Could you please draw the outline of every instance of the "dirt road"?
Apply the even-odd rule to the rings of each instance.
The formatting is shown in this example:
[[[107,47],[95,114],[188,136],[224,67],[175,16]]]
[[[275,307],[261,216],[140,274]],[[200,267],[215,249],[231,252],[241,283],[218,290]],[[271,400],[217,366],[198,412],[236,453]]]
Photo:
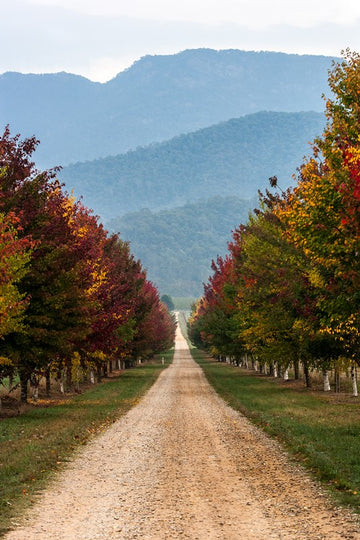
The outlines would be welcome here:
[[[201,369],[192,361],[186,342],[178,330],[174,362],[160,377],[140,403],[102,435],[89,443],[66,469],[62,471],[20,527],[6,536],[7,540],[74,539],[179,539],[265,539],[360,539],[360,530],[352,516],[332,506],[321,491],[300,468],[291,464],[280,447],[223,402],[209,386]]]

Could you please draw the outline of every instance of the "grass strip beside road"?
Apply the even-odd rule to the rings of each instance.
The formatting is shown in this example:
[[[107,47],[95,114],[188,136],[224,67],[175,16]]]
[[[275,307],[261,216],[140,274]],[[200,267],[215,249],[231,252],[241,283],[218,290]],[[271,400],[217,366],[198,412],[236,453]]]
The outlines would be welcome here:
[[[123,372],[119,377],[104,381],[87,391],[51,406],[35,406],[20,416],[0,419],[0,536],[16,521],[16,518],[31,504],[37,492],[45,487],[54,471],[60,468],[73,454],[76,449],[87,442],[89,438],[105,430],[108,426],[134,406],[155,381],[160,373],[172,360],[174,351],[172,350],[159,356],[156,362],[151,362]],[[160,362],[163,355],[165,359],[165,366]]]
[[[199,350],[191,349],[193,357],[203,369],[209,382],[223,399],[233,408],[241,412],[270,435],[280,441],[290,453],[327,486],[337,502],[343,505],[349,505],[356,512],[360,513],[360,404],[358,399],[349,397],[342,400],[334,398],[334,394],[330,395],[310,391],[303,388],[292,388],[287,383],[212,360]]]

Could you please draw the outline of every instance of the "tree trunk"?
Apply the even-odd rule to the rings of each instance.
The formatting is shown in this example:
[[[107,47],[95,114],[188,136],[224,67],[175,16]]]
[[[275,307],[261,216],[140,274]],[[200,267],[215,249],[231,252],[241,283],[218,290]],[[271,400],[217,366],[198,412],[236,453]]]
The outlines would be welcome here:
[[[50,372],[50,368],[48,368],[45,373],[46,385],[46,396],[48,397],[50,396],[51,384]]]
[[[22,371],[21,370],[19,374],[20,378],[21,398],[21,402],[23,403],[27,403],[28,393],[28,383],[29,377]]]
[[[299,371],[300,371],[299,368],[299,361],[297,360],[295,360],[293,364],[294,364],[294,376],[295,380],[298,380],[300,378]]]
[[[357,369],[355,365],[353,364],[352,363],[351,370],[351,375],[353,391],[353,395],[354,397],[358,397],[357,380]]]
[[[328,372],[327,370],[323,370],[323,378],[324,392],[330,391],[331,389],[330,385]]]
[[[340,393],[340,372],[338,368],[335,368],[334,377],[335,375],[335,391],[336,393]]]
[[[310,373],[309,368],[307,362],[303,362],[303,367],[305,384],[307,388],[311,388],[311,384]]]
[[[250,368],[249,367],[248,359],[248,355],[246,353],[245,355],[245,359],[244,361],[246,369]]]
[[[71,360],[67,360],[66,365],[66,385],[67,391],[70,391],[72,386],[72,369]]]
[[[92,370],[90,370],[90,380],[91,384],[95,384],[95,380],[94,371]]]
[[[79,366],[77,366],[76,371],[76,392],[79,393],[80,393],[80,370]]]
[[[276,379],[278,376],[278,367],[276,362],[274,362],[273,365],[273,375]]]
[[[33,386],[32,398],[34,401],[38,401],[39,389],[39,382],[37,379],[35,383]]]
[[[288,381],[289,379],[289,370],[287,367],[284,371],[283,378],[284,381]]]

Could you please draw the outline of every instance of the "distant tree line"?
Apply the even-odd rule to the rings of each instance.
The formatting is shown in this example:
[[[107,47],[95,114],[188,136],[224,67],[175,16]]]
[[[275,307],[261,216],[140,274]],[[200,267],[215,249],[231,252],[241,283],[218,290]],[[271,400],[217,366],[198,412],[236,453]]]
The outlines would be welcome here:
[[[181,207],[157,212],[145,210],[123,216],[110,222],[109,229],[115,231],[120,231],[122,237],[129,241],[133,252],[149,270],[149,275],[159,288],[162,293],[180,297],[187,296],[198,297],[201,293],[203,282],[207,280],[211,270],[209,261],[219,253],[224,253],[230,237],[230,231],[234,229],[239,219],[246,219],[250,211],[256,204],[256,199],[250,200],[243,200],[236,197],[215,197],[208,200],[185,205]]]

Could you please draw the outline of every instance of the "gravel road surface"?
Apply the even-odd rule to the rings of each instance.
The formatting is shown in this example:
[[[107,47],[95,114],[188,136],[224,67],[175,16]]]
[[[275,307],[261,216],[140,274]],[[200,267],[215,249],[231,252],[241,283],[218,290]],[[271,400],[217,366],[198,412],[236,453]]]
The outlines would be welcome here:
[[[360,530],[355,517],[331,504],[326,495],[299,466],[293,464],[278,444],[271,440],[242,416],[227,406],[210,387],[201,370],[192,359],[186,342],[178,329],[174,363],[164,371],[140,403],[102,434],[88,443],[56,478],[16,529],[5,536],[6,540],[135,539],[204,539],[255,540],[282,539],[305,540],[360,539]]]

